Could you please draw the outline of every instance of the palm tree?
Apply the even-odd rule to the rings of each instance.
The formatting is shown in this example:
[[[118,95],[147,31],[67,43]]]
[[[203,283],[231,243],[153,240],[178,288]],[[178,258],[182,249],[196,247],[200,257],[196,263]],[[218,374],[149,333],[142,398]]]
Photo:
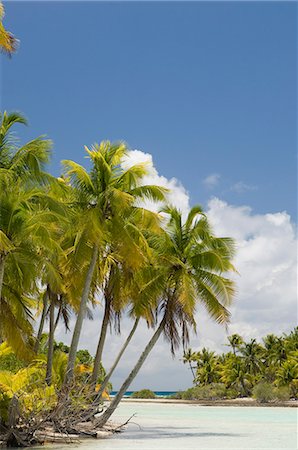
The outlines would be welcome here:
[[[25,345],[21,334],[26,331],[27,335],[32,333],[32,327],[28,325],[32,318],[31,313],[27,305],[39,296],[39,287],[37,282],[42,265],[42,254],[58,249],[55,239],[58,218],[53,206],[55,202],[49,195],[48,190],[54,178],[47,174],[44,169],[49,160],[50,154],[51,142],[42,138],[35,139],[20,147],[11,132],[13,125],[18,124],[26,124],[26,119],[18,113],[4,113],[0,117],[0,294],[2,314],[6,314],[6,320],[2,322],[2,333],[18,350]],[[14,333],[14,328],[20,330]]]
[[[221,381],[226,384],[227,387],[234,387],[240,392],[242,392],[242,395],[249,396],[250,392],[249,389],[251,378],[247,371],[243,360],[240,356],[236,356],[230,353],[229,354],[225,361],[222,365],[221,374]]]
[[[196,380],[200,385],[204,385],[219,381],[218,363],[218,359],[214,352],[210,351],[205,348],[203,348],[201,352],[197,352],[197,373]]]
[[[229,313],[225,306],[231,303],[234,292],[233,282],[221,275],[233,270],[231,259],[233,252],[233,243],[231,239],[225,238],[217,238],[212,235],[207,219],[199,207],[194,207],[190,212],[184,224],[182,222],[182,215],[176,208],[168,207],[164,211],[169,217],[166,231],[160,235],[149,237],[148,240],[158,255],[159,264],[152,268],[147,268],[147,282],[145,283],[146,276],[142,276],[144,284],[140,295],[147,297],[149,303],[156,303],[157,310],[162,314],[162,318],[155,332],[145,348],[139,359],[108,408],[97,421],[100,426],[104,425],[115,410],[127,389],[136,376],[161,334],[170,342],[173,355],[182,340],[184,348],[188,341],[189,327],[195,329],[195,323],[194,314],[197,301],[201,301],[205,306],[213,319],[220,323],[226,323],[229,319]],[[180,337],[179,327],[183,330]]]
[[[240,350],[243,357],[244,362],[246,369],[249,374],[256,375],[261,370],[262,366],[261,356],[262,354],[262,349],[260,345],[256,342],[256,339],[251,339],[250,343],[245,343],[241,350]]]
[[[229,345],[232,347],[233,353],[235,356],[236,354],[236,350],[240,350],[239,349],[244,342],[242,337],[241,336],[237,334],[232,334],[234,335],[228,336]]]
[[[296,354],[295,357],[289,359],[283,362],[277,371],[277,384],[281,386],[286,385],[291,385],[291,383],[296,382],[296,387],[297,389],[298,381],[298,353],[296,350]]]
[[[5,29],[2,22],[5,14],[3,4],[4,3],[0,2],[0,47],[2,51],[3,52],[8,54],[9,56],[16,51],[18,42],[16,38],[9,32]]]
[[[95,385],[98,377],[99,369],[107,331],[107,327],[112,318],[116,318],[116,328],[120,333],[120,322],[117,322],[120,319],[121,311],[129,304],[131,308],[131,316],[136,319],[143,317],[152,325],[152,315],[151,311],[145,308],[138,311],[138,284],[136,284],[134,274],[144,266],[150,264],[151,260],[151,252],[146,240],[146,236],[150,230],[160,233],[159,220],[159,216],[140,207],[133,206],[127,210],[127,214],[122,214],[121,219],[122,227],[120,222],[115,225],[115,220],[111,221],[112,229],[110,233],[112,244],[109,245],[109,253],[102,259],[103,273],[104,273],[102,287],[104,302],[104,314],[100,336],[94,362],[94,366],[91,381]],[[129,343],[136,329],[138,320],[135,327],[134,325],[128,339],[114,364],[118,364],[119,360]],[[151,190],[155,190],[156,186],[147,186],[144,194],[138,193],[138,195],[155,197]],[[118,231],[120,227],[123,229],[120,235]],[[159,198],[162,199],[162,191]]]
[[[192,372],[193,380],[195,379],[194,366],[191,364],[196,361],[197,356],[197,352],[193,352],[191,348],[190,348],[183,352],[183,362],[184,364],[188,363],[191,371]]]
[[[43,183],[47,180],[53,181],[53,177],[45,173],[45,165],[49,162],[51,149],[52,144],[50,140],[39,137],[31,141],[20,147],[17,146],[17,141],[10,129],[16,124],[27,124],[26,119],[20,113],[9,113],[5,112],[0,114],[0,176],[10,177],[11,184],[17,179],[21,179],[23,183],[27,183],[31,186],[41,182]]]
[[[94,145],[91,150],[85,148],[92,165],[90,174],[81,166],[71,161],[64,161],[67,176],[74,191],[76,198],[75,206],[80,212],[81,216],[77,228],[78,232],[73,251],[77,251],[77,247],[85,248],[84,253],[88,256],[89,266],[85,268],[85,281],[69,354],[68,366],[65,379],[65,386],[69,383],[73,375],[76,353],[91,287],[96,267],[100,267],[102,260],[107,261],[106,270],[99,270],[98,275],[97,287],[103,285],[104,299],[110,302],[111,284],[117,265],[112,257],[108,257],[111,252],[111,236],[116,236],[115,229],[121,234],[123,243],[129,242],[130,253],[124,252],[127,261],[130,255],[132,260],[142,257],[142,253],[131,237],[135,230],[134,226],[129,226],[121,219],[126,216],[126,211],[132,208],[137,198],[151,198],[155,200],[164,200],[165,189],[155,186],[140,186],[140,180],[147,172],[145,165],[139,164],[124,170],[121,164],[128,151],[124,144],[112,144],[107,141]],[[98,345],[94,366],[93,378],[96,379],[96,373],[99,369],[103,346],[110,313],[110,304],[106,304],[101,336]]]

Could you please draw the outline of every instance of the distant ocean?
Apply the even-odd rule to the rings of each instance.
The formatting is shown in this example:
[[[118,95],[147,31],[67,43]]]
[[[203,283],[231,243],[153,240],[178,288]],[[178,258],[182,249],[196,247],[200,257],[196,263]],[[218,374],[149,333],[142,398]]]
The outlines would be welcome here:
[[[165,398],[177,393],[177,391],[153,391],[156,396],[156,397]],[[129,398],[135,391],[126,391],[124,398]],[[113,397],[117,394],[118,391],[111,391],[110,396]]]

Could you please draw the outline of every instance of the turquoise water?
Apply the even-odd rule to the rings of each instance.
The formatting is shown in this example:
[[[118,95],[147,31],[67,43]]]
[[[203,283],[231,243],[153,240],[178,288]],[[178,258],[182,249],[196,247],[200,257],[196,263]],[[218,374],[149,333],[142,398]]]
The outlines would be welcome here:
[[[124,402],[118,409],[112,419],[123,424],[132,414],[137,413],[123,433],[115,435],[108,439],[83,441],[79,444],[72,444],[65,446],[52,446],[56,449],[67,450],[78,448],[83,450],[176,450],[235,449],[239,450],[244,449],[256,450],[267,449],[297,449],[297,408],[249,407],[207,407],[190,404],[161,404]]]
[[[153,391],[157,398],[158,397],[165,398],[177,393],[177,391]],[[136,391],[126,391],[124,398],[128,398]],[[111,391],[110,393],[110,397],[114,397],[117,393],[117,391]]]

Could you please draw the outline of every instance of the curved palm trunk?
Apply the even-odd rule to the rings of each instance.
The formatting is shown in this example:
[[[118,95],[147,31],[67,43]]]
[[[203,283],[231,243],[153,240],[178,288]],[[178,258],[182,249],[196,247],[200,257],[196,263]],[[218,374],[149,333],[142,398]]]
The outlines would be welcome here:
[[[133,326],[125,342],[115,360],[113,364],[108,373],[104,379],[97,394],[97,396],[95,402],[99,403],[102,395],[111,377],[121,358],[126,349],[130,342],[137,328],[140,318],[137,318],[135,321]]]
[[[35,343],[34,348],[35,353],[38,353],[40,344],[41,338],[43,332],[45,320],[47,312],[48,304],[48,292],[47,289],[43,296],[43,308],[41,317],[38,331]]]
[[[48,344],[47,361],[46,374],[46,378],[45,380],[48,386],[50,386],[52,382],[52,367],[53,363],[54,343],[54,333],[55,311],[55,305],[54,300],[52,297],[51,300],[49,312],[49,335]]]
[[[0,305],[1,303],[1,298],[2,290],[4,275],[5,255],[0,255]],[[3,341],[1,326],[1,322],[0,324],[0,345]]]
[[[159,326],[148,343],[135,366],[126,379],[115,397],[107,409],[99,418],[96,422],[96,425],[103,426],[114,412],[128,388],[138,373],[143,364],[154,346],[159,338],[165,326],[165,316],[160,323]]]
[[[193,383],[195,379],[195,377],[194,369],[191,363],[191,361],[189,361],[189,367],[190,367],[193,378]]]
[[[94,362],[93,370],[91,378],[91,385],[95,386],[99,375],[100,369],[100,364],[102,359],[102,355],[108,327],[110,315],[110,305],[111,301],[110,299],[105,297],[105,304],[104,313],[101,330]]]
[[[62,309],[62,304],[60,303],[58,311],[55,322],[54,326],[54,330],[55,332],[58,325],[61,315]]]
[[[66,387],[69,383],[73,377],[76,355],[83,322],[86,312],[88,298],[98,255],[98,247],[94,245],[91,261],[86,275],[85,284],[83,290],[78,314],[73,334],[69,353],[68,362],[67,368],[64,380],[64,387]]]
[[[4,275],[5,258],[5,256],[4,255],[0,255],[0,300],[1,298],[2,290]]]

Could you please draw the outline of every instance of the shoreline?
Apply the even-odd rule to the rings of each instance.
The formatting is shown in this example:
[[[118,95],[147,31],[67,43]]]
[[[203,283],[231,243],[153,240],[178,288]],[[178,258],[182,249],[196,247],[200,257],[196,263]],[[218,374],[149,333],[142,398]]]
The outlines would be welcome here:
[[[163,398],[149,399],[138,399],[123,398],[120,403],[152,403],[175,404],[186,404],[204,406],[221,406],[230,407],[234,406],[241,407],[284,407],[291,408],[298,407],[298,400],[294,400],[273,402],[260,403],[255,400],[251,398],[232,399],[220,400],[194,400],[172,399]]]

